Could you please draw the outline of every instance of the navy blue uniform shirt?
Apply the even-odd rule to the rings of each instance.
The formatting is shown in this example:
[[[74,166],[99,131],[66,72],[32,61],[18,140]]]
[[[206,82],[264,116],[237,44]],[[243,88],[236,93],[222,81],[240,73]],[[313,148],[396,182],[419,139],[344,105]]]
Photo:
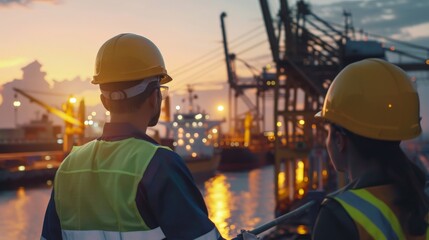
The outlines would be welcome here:
[[[214,239],[222,239],[215,226],[209,219],[206,206],[203,198],[199,190],[195,184],[192,175],[179,155],[176,153],[160,147],[156,152],[148,166],[139,184],[136,197],[136,203],[139,211],[143,219],[149,228],[161,227],[167,239],[193,239],[201,237],[208,239],[215,233]],[[147,135],[140,132],[131,125],[124,123],[106,123],[104,127],[102,136],[95,141],[117,141],[129,138],[135,138],[150,142],[154,144],[159,144]],[[55,207],[54,196],[53,191],[47,208],[44,221],[42,233],[42,238],[49,240],[53,239],[57,240],[62,238],[60,222]]]

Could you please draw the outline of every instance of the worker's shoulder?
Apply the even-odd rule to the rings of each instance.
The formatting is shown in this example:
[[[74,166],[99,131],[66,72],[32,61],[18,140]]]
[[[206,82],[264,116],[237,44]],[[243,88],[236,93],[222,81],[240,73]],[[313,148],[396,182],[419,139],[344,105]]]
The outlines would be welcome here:
[[[181,162],[182,160],[182,158],[175,152],[169,148],[158,144],[156,152],[154,153],[152,161],[160,160],[161,161],[164,163],[170,163],[168,162],[176,163],[177,161]]]

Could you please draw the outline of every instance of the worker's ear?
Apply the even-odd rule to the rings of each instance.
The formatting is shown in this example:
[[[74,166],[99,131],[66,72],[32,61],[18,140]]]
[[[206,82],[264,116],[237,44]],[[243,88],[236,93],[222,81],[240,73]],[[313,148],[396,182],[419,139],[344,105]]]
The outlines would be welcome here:
[[[347,136],[339,131],[336,131],[335,134],[334,142],[337,147],[337,148],[340,152],[344,152],[345,149],[347,145]]]
[[[110,107],[109,102],[103,95],[104,94],[100,94],[100,98],[103,105],[106,110],[110,111]]]
[[[157,102],[162,100],[158,97],[159,91],[160,90],[155,89],[150,95],[148,99],[150,106],[155,108],[159,103]]]

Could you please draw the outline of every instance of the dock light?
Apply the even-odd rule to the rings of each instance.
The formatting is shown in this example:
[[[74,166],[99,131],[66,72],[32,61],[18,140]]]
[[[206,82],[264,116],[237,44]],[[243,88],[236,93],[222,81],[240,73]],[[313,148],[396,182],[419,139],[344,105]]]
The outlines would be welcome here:
[[[13,106],[16,107],[16,108],[21,106],[21,102],[19,100],[15,100],[13,103]]]
[[[191,146],[190,145],[186,145],[186,150],[190,151],[191,150]]]
[[[52,164],[48,164],[46,165],[47,169],[52,169],[53,167],[53,165]]]
[[[213,130],[212,128],[212,133],[216,134],[218,131],[215,127]]]
[[[429,59],[427,59],[426,62],[427,65],[429,65]]]
[[[205,139],[204,137],[202,140],[203,143],[206,143],[207,141],[206,137]]]
[[[302,194],[303,196],[305,192],[304,189],[302,189],[302,188],[298,190],[298,194],[302,196]]]
[[[202,118],[204,116],[201,114],[197,114],[196,116],[195,114],[195,119],[198,120]]]
[[[178,115],[177,118],[178,120],[182,120],[183,118],[183,116],[182,115]]]
[[[194,158],[197,157],[197,153],[195,152],[194,152],[190,155]]]
[[[106,116],[110,116],[110,111],[106,111],[105,114]]]
[[[92,116],[96,116],[96,112],[94,110],[91,114]]]
[[[278,126],[276,127],[281,127],[282,126],[282,122],[278,121],[276,125]]]
[[[77,101],[78,100],[74,97],[70,97],[69,100],[69,101],[71,104],[75,104]]]
[[[302,119],[297,122],[301,125],[304,125],[305,124],[305,120]]]
[[[185,145],[184,144],[184,140],[183,139],[179,139],[178,141],[178,145],[181,146]]]
[[[178,112],[181,108],[178,104],[175,108]]]
[[[177,122],[173,122],[173,127],[177,127],[178,125],[178,123]]]
[[[205,115],[205,119],[209,119],[209,115]]]
[[[217,108],[218,111],[221,112],[224,110],[224,106],[222,105],[218,105]]]
[[[296,178],[296,183],[302,183],[304,180],[304,165],[303,161],[298,161],[297,164],[295,172]]]
[[[90,115],[88,116],[88,120],[92,120],[93,117]]]
[[[199,136],[199,134],[198,133],[194,133],[194,138],[198,138]]]
[[[87,126],[89,124],[87,119],[86,121],[85,119],[84,124],[85,125]]]
[[[194,143],[194,139],[192,138],[188,140],[190,141],[189,142],[192,144]]]
[[[191,134],[189,133],[187,133],[185,134],[186,138],[190,138]]]
[[[21,171],[25,171],[26,167],[22,165],[18,167],[18,170]]]
[[[198,126],[201,126],[199,127],[203,126],[203,123],[202,122],[198,122]]]
[[[91,120],[89,120],[88,123],[89,125],[93,125],[95,123]]]
[[[303,235],[308,234],[309,231],[306,225],[298,225],[297,229],[296,229],[298,234]]]
[[[48,161],[52,159],[51,156],[48,155],[43,158],[47,161]]]

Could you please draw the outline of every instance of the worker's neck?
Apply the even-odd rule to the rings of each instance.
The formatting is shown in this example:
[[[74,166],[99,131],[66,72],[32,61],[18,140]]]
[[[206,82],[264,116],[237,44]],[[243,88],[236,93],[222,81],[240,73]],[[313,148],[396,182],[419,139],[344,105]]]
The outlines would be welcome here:
[[[382,168],[379,163],[380,162],[376,159],[366,159],[362,157],[355,152],[354,154],[349,155],[349,172],[348,170],[349,177],[351,181],[355,180],[359,178],[366,173],[380,170]]]
[[[111,118],[110,122],[113,123],[127,123],[132,125],[142,133],[146,133],[147,128],[149,120],[148,121],[147,117],[137,112],[136,112],[131,113],[111,114]]]

